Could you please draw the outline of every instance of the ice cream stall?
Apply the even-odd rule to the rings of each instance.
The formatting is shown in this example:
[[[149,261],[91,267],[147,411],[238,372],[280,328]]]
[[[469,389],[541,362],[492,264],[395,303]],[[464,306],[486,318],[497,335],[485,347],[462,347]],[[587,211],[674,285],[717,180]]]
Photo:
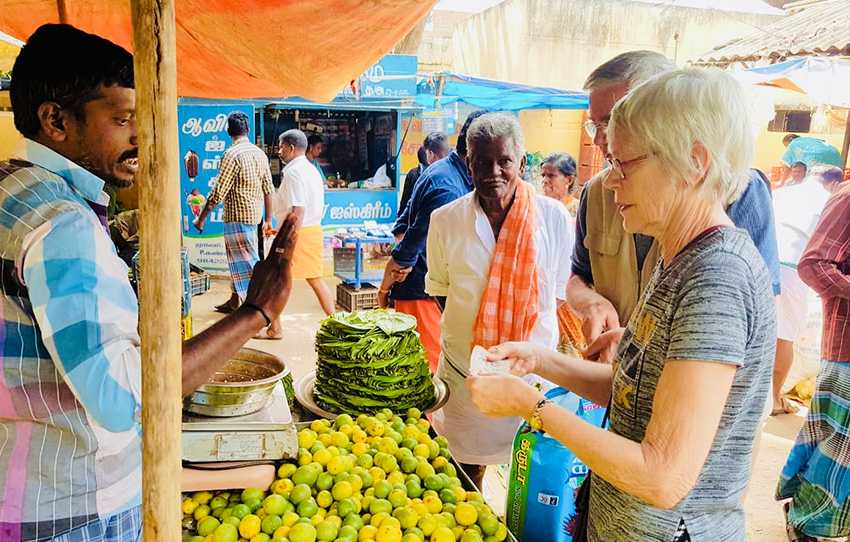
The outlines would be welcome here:
[[[400,171],[399,153],[407,135],[401,126],[422,108],[415,104],[417,59],[410,55],[386,55],[343,89],[331,102],[318,103],[298,98],[222,102],[184,98],[179,105],[181,172],[181,183],[183,202],[182,227],[185,246],[189,249],[191,262],[212,273],[225,274],[227,270],[222,234],[222,207],[218,206],[208,220],[208,226],[202,234],[194,230],[191,223],[203,207],[205,199],[215,182],[222,156],[231,143],[226,131],[228,114],[233,111],[245,111],[251,121],[251,139],[267,153],[275,185],[279,186],[283,165],[277,155],[279,135],[293,127],[322,141],[322,152],[310,159],[320,172],[325,184],[325,208],[322,224],[329,238],[343,230],[370,229],[369,233],[384,233],[395,220],[398,210],[399,189],[404,172]]]

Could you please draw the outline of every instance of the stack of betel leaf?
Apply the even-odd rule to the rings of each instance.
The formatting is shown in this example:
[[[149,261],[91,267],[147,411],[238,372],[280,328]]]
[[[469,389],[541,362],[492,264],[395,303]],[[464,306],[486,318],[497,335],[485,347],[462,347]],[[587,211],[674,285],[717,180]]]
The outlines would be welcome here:
[[[329,411],[340,413],[352,413],[373,412],[386,407],[395,412],[403,412],[410,408],[428,409],[435,401],[434,388],[424,351],[417,332],[415,318],[405,314],[380,310],[347,313],[341,312],[330,316],[323,321],[316,337],[316,347],[318,358],[315,397],[318,405]]]

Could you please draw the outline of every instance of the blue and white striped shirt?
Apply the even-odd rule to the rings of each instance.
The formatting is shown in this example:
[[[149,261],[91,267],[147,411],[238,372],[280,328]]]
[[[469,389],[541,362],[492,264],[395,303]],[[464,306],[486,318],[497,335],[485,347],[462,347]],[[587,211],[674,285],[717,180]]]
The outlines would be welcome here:
[[[0,541],[43,541],[139,505],[141,488],[140,367],[137,300],[128,280],[128,267],[119,259],[106,227],[107,196],[103,191],[104,181],[43,145],[27,139],[15,159],[0,165],[0,355]]]

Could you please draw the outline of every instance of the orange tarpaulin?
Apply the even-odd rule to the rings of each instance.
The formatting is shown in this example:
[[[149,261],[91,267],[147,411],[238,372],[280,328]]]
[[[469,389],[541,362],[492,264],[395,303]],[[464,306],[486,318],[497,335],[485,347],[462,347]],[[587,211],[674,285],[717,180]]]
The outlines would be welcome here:
[[[243,98],[299,96],[318,102],[328,101],[399,41],[430,11],[436,0],[176,0],[178,93],[182,96],[217,98]],[[23,41],[41,24],[59,21],[58,4],[64,4],[68,23],[116,42],[132,51],[132,35],[129,0],[3,0],[0,12],[0,30]]]

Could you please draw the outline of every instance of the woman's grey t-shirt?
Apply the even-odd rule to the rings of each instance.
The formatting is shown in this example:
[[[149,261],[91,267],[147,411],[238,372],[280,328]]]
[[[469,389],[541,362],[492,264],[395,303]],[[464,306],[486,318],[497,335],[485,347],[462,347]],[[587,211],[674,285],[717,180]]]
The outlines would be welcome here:
[[[684,521],[693,542],[745,540],[745,519],[741,500],[750,478],[754,437],[758,431],[770,387],[775,347],[775,310],[770,275],[746,231],[725,227],[703,236],[691,244],[665,268],[660,262],[628,325],[618,351],[613,384],[610,430],[635,442],[642,441],[652,413],[653,400],[660,376],[667,360],[701,360],[738,366],[712,447],[694,489],[672,510],[657,509],[630,495],[625,494],[597,476],[592,477],[589,528],[589,540],[601,542],[638,541],[672,541],[680,521]]]

